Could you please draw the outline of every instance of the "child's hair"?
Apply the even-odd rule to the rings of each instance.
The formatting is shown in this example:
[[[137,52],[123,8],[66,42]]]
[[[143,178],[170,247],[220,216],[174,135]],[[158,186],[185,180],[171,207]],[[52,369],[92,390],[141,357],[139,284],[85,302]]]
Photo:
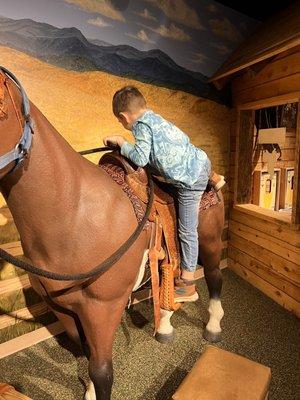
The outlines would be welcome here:
[[[112,104],[113,112],[116,117],[120,117],[119,116],[121,112],[130,111],[135,111],[141,108],[146,107],[146,101],[144,97],[140,91],[136,87],[132,86],[125,86],[119,90],[114,94]]]

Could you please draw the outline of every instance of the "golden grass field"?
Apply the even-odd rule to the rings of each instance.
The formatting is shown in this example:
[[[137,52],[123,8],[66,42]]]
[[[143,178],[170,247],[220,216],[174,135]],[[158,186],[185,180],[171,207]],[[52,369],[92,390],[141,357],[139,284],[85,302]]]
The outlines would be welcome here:
[[[124,130],[113,115],[111,108],[111,100],[114,92],[124,85],[134,84],[142,91],[148,102],[148,107],[172,122],[188,134],[194,144],[204,149],[210,157],[216,170],[221,173],[226,174],[228,165],[228,145],[229,111],[226,107],[205,99],[177,90],[172,90],[143,83],[130,79],[119,77],[102,72],[75,72],[56,67],[29,56],[23,53],[0,45],[0,65],[4,66],[14,73],[23,85],[30,99],[44,114],[55,127],[77,151],[102,146],[102,137],[112,134],[122,134],[130,139],[130,133]],[[89,158],[95,162],[99,159],[99,153]],[[4,204],[4,200],[0,198],[0,207]]]

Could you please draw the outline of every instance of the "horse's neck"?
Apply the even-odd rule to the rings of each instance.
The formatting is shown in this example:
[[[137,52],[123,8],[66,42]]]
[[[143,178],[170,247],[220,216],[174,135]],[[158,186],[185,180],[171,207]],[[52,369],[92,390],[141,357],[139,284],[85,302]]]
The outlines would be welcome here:
[[[54,240],[62,230],[68,235],[68,226],[72,225],[76,216],[76,212],[85,193],[85,183],[92,182],[95,176],[101,177],[101,173],[96,166],[90,163],[74,151],[37,109],[33,106],[32,113],[33,119],[36,127],[29,159],[25,161],[24,165],[13,173],[6,176],[1,183],[1,190],[10,209],[23,242]],[[44,237],[40,237],[42,231]]]

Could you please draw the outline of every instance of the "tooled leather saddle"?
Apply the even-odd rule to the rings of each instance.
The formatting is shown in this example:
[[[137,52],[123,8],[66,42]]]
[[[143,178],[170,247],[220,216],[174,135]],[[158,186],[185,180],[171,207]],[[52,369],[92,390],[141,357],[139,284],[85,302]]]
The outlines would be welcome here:
[[[155,326],[158,327],[159,322],[160,308],[172,311],[176,310],[180,307],[180,303],[174,303],[174,278],[179,276],[180,268],[180,254],[177,230],[177,222],[175,205],[170,185],[162,183],[158,180],[154,180],[154,199],[148,222],[145,224],[144,229],[152,229],[151,240],[149,247],[149,260],[151,272],[152,289],[152,293],[154,304]],[[118,184],[127,195],[132,203],[137,220],[140,222],[144,215],[149,196],[149,190],[147,173],[144,168],[137,167],[118,153],[117,151],[113,151],[102,156],[99,162],[99,166]],[[200,204],[200,211],[204,210],[218,203],[220,200],[215,190],[208,186],[202,197]],[[161,279],[159,276],[159,268],[161,272]]]

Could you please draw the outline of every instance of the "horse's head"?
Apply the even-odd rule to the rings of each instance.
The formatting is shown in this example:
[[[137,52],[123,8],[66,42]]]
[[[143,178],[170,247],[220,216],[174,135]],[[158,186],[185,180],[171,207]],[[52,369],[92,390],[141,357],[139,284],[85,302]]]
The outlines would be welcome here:
[[[11,79],[4,70],[0,66],[0,180],[10,171],[14,168],[15,165],[22,156],[19,146],[20,141],[24,142],[23,138],[25,130],[26,122],[24,112],[24,94],[20,91],[20,87],[16,85],[16,81]],[[29,136],[27,132],[26,137],[26,143]],[[31,143],[31,136],[30,138],[30,145]],[[19,159],[19,152],[21,157]]]

